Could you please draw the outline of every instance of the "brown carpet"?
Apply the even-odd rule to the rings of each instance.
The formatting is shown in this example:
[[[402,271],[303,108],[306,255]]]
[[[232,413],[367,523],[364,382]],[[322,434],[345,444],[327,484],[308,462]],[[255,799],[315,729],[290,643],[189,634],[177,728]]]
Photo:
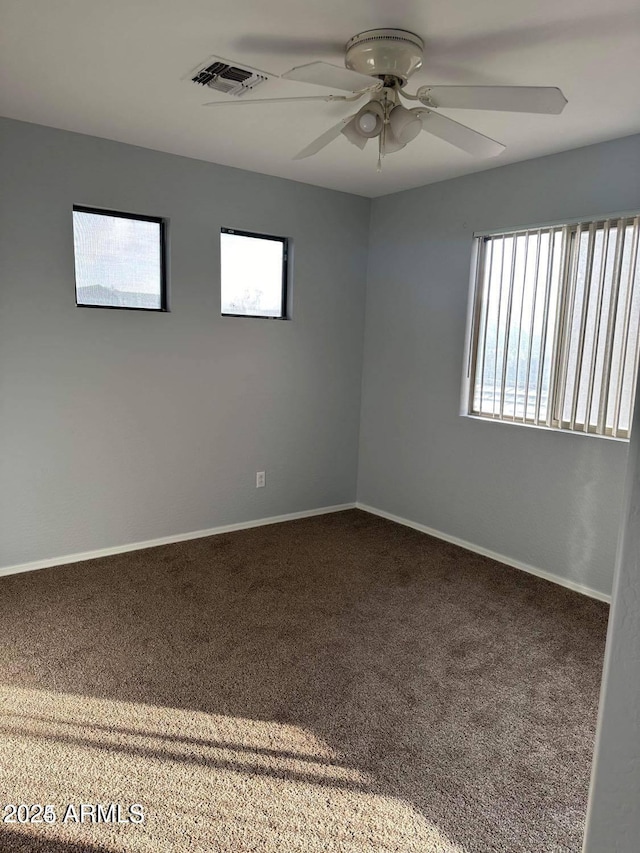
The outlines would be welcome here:
[[[191,851],[289,853],[455,853],[580,851],[607,618],[607,606],[394,523],[353,510],[0,579],[0,802],[54,804],[56,823],[0,825],[0,850],[78,853]],[[109,804],[143,804],[144,824],[61,823],[68,803]]]

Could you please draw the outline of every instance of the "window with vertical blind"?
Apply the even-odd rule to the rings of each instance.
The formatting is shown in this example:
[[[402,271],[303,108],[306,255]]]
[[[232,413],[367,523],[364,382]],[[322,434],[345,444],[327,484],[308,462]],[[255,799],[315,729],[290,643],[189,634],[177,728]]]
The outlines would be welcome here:
[[[468,413],[484,418],[625,439],[629,437],[640,347],[640,266],[638,254],[640,216],[625,216],[595,221],[505,232],[477,238],[474,301],[468,369],[469,390]]]

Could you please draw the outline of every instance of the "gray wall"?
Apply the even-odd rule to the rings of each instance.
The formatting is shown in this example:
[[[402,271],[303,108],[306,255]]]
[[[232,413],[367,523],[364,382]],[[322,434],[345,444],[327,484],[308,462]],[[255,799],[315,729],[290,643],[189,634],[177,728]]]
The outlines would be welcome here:
[[[638,209],[640,205],[640,137],[636,136],[501,168],[377,199],[373,202],[367,297],[358,500],[608,594],[611,588],[627,451],[626,443],[459,417],[472,238],[472,232]]]
[[[5,566],[355,500],[366,264],[370,202],[362,198],[71,133],[6,120],[0,121],[0,433],[0,567]],[[71,211],[74,203],[167,217],[170,221],[170,314],[75,308]],[[219,230],[222,225],[290,236],[293,242],[292,322],[221,317],[219,306]],[[267,470],[267,488],[255,490],[255,471]]]
[[[640,811],[638,807],[638,793],[640,789],[640,629],[640,388],[638,385],[629,458],[624,506],[624,523],[621,533],[608,635],[584,845],[584,853],[637,853],[640,839]]]
[[[510,166],[375,200],[366,199],[66,132],[1,119],[0,183],[0,567],[355,500],[360,427],[358,500],[604,592],[610,591],[627,447],[621,443],[461,418],[459,412],[472,231],[633,209],[640,206],[640,138],[635,137]],[[74,306],[71,207],[76,203],[165,216],[170,220],[170,314],[81,309]],[[219,228],[223,226],[290,235],[293,241],[292,322],[225,318],[219,317]],[[362,357],[367,256],[369,260],[364,375]],[[255,470],[267,470],[267,489],[255,490]]]

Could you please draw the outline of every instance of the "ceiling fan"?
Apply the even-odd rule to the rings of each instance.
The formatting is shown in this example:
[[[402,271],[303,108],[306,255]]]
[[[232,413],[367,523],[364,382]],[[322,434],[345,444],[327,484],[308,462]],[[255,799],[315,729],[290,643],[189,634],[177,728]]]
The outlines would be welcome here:
[[[357,112],[341,120],[295,155],[294,160],[313,156],[342,134],[353,144],[363,150],[369,139],[378,138],[378,171],[384,155],[400,151],[423,130],[477,157],[494,157],[505,149],[504,145],[438,112],[438,108],[492,110],[547,114],[560,114],[567,102],[561,90],[555,87],[422,85],[411,95],[405,88],[410,77],[422,66],[424,43],[418,35],[403,29],[371,29],[354,36],[345,45],[345,67],[319,61],[295,67],[280,76],[284,79],[346,91],[348,95],[329,94],[288,98],[245,99],[209,102],[206,107],[235,104],[276,103],[313,100],[355,102],[367,97],[367,101]],[[270,76],[258,72],[245,84],[239,82],[232,94],[244,94],[252,88],[252,81],[260,82]],[[203,79],[194,76],[193,80],[220,89],[214,78]],[[242,74],[251,73],[232,67],[234,82]],[[417,105],[409,108],[403,104],[403,99]]]

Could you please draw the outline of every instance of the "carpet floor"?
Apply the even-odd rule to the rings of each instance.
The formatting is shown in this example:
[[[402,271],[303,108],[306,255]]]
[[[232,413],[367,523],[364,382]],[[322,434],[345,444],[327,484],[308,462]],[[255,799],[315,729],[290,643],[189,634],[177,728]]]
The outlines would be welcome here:
[[[25,808],[0,826],[0,850],[15,853],[164,853],[181,851],[287,853],[580,853],[608,611],[606,605],[391,522],[352,509],[335,514],[227,534],[0,579],[0,806],[4,818],[13,816],[5,804],[51,804],[50,822],[24,823]],[[131,804],[143,806],[144,823],[129,822]]]

